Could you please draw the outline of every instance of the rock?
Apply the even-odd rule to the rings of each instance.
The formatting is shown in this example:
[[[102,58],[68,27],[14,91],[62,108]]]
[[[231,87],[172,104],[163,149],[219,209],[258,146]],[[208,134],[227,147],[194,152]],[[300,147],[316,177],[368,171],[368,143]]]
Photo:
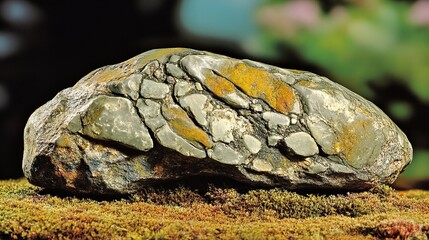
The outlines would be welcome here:
[[[53,99],[38,109],[30,116],[24,132],[25,143],[23,165],[24,174],[31,183],[42,187],[78,193],[105,194],[124,194],[131,193],[164,180],[173,180],[195,176],[216,176],[245,183],[252,186],[283,187],[290,189],[318,189],[322,188],[356,190],[367,189],[379,184],[391,184],[411,160],[412,148],[406,136],[384,113],[373,104],[345,88],[325,78],[309,72],[283,69],[248,60],[239,60],[206,52],[189,49],[175,48],[152,50],[118,64],[97,69],[81,79],[75,86],[63,90]]]
[[[206,95],[202,94],[191,94],[189,95],[184,97],[180,99],[180,104],[184,109],[188,109],[194,118],[196,122],[203,126],[207,126],[207,115],[208,107],[211,107],[211,104],[207,102],[208,98]],[[206,105],[210,105],[210,106],[206,106]]]
[[[262,118],[268,122],[268,128],[270,129],[274,129],[280,127],[285,127],[289,126],[290,122],[290,118],[287,116],[283,114],[272,112],[264,112],[262,116]]]
[[[279,135],[269,135],[267,138],[268,147],[269,146],[273,147],[276,146],[279,142],[279,141],[283,139],[283,137]]]
[[[114,93],[122,95],[130,98],[135,101],[139,98],[139,93],[140,87],[142,80],[142,75],[140,74],[133,74],[125,80],[119,82],[115,84],[109,85],[110,90]]]
[[[212,149],[208,149],[207,152],[209,157],[221,163],[234,165],[243,164],[245,159],[242,155],[230,147],[223,143],[216,143]]]
[[[315,155],[319,153],[317,144],[316,143],[312,137],[308,133],[304,132],[294,132],[296,133],[291,133],[291,134],[284,138],[285,143],[288,149],[292,152],[300,156],[307,157]]]
[[[246,134],[246,135],[243,136],[244,143],[247,149],[253,154],[257,154],[261,149],[262,144],[261,143],[259,140],[251,135]]]
[[[81,118],[82,126],[81,132],[85,135],[98,140],[105,140],[117,142],[132,148],[143,151],[146,151],[153,148],[153,142],[148,130],[139,117],[135,108],[130,100],[123,98],[117,97],[99,96],[90,104],[85,113]]]
[[[165,98],[169,91],[170,90],[168,85],[164,83],[159,83],[155,81],[146,79],[144,79],[142,84],[140,93],[143,98],[161,99]]]

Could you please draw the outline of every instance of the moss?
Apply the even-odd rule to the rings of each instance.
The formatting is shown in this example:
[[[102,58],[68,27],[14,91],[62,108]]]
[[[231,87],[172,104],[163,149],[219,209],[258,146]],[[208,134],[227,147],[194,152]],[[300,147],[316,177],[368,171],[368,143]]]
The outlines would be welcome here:
[[[311,238],[345,238],[349,239],[400,238],[415,237],[426,240],[429,234],[429,193],[424,191],[405,191],[397,192],[386,186],[382,186],[367,192],[336,194],[300,194],[280,189],[267,189],[240,191],[233,188],[222,188],[212,185],[196,188],[182,187],[151,187],[133,195],[115,199],[93,199],[86,197],[58,196],[31,185],[25,180],[0,181],[0,239],[149,239],[153,238],[180,239],[210,239],[219,238],[224,239]]]

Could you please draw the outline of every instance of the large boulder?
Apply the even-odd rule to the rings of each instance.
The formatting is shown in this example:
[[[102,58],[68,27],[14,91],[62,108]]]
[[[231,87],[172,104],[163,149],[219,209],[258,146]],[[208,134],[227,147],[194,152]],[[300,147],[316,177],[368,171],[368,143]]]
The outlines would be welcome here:
[[[248,60],[239,60],[206,52],[179,48],[150,50],[119,64],[103,67],[90,73],[73,86],[62,91],[53,99],[35,111],[28,120],[24,133],[25,145],[23,164],[24,174],[31,183],[50,189],[64,190],[75,193],[110,194],[130,193],[165,180],[172,180],[197,176],[213,176],[257,186],[284,187],[290,189],[343,189],[354,190],[367,189],[379,184],[391,184],[411,160],[412,148],[406,136],[378,107],[347,89],[325,78],[309,72],[283,69]]]

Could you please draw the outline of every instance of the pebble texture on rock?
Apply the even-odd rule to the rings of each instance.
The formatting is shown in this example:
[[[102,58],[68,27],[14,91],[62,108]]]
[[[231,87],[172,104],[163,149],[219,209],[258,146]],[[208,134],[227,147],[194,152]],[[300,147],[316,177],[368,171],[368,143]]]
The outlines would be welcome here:
[[[195,176],[215,176],[247,183],[256,186],[279,186],[291,189],[318,189],[323,188],[356,190],[369,188],[381,183],[390,184],[411,160],[412,148],[405,134],[375,105],[343,87],[325,78],[309,72],[283,69],[248,60],[240,60],[192,49],[173,48],[148,51],[119,64],[103,67],[90,73],[73,86],[62,91],[53,99],[35,111],[29,119],[24,132],[25,146],[23,164],[24,175],[35,185],[77,193],[110,194],[134,192],[160,180],[171,180]]]

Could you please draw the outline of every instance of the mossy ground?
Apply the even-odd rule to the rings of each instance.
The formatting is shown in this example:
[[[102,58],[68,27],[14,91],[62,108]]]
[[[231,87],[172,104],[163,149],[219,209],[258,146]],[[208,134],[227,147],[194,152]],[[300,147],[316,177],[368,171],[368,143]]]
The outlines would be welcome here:
[[[113,199],[96,199],[84,197],[54,195],[31,185],[25,180],[0,181],[0,239],[165,239],[264,239],[305,238],[314,239],[327,238],[331,239],[398,238],[416,237],[418,239],[427,239],[429,235],[429,192],[416,190],[398,192],[386,186],[382,186],[367,192],[332,194],[300,194],[280,189],[238,191],[232,188],[222,188],[211,185],[197,189],[183,187],[148,189],[140,193]]]

